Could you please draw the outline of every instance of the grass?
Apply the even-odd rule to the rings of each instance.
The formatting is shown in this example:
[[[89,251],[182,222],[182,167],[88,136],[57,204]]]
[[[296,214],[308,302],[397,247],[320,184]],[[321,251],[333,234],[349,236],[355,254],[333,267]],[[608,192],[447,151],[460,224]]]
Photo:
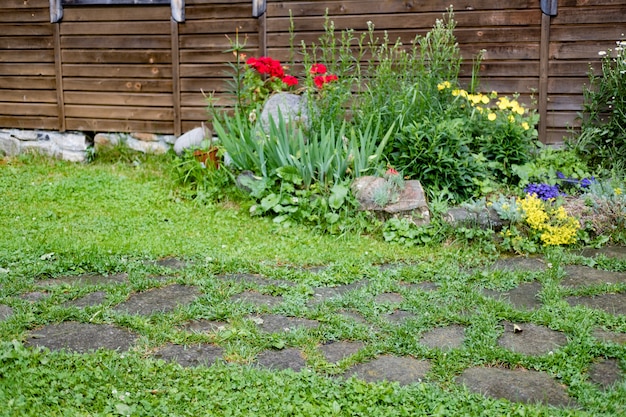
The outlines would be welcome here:
[[[451,244],[414,248],[385,243],[368,236],[346,235],[339,237],[321,235],[303,227],[280,228],[264,218],[251,217],[234,203],[202,207],[179,197],[168,170],[168,158],[134,156],[79,165],[33,157],[2,160],[0,167],[0,303],[13,309],[14,315],[0,323],[0,410],[2,416],[201,416],[325,416],[336,415],[393,416],[439,415],[444,416],[615,416],[626,411],[626,385],[623,381],[604,392],[587,379],[588,368],[599,356],[626,359],[626,346],[596,341],[590,334],[598,327],[626,333],[626,318],[568,305],[563,297],[602,290],[625,291],[626,283],[574,291],[560,286],[563,265],[590,263],[586,259],[558,249],[544,253],[552,268],[534,273],[496,271],[480,268],[494,261],[477,247]],[[485,398],[455,384],[454,379],[467,367],[503,365],[545,371],[565,384],[580,407],[564,410]],[[39,326],[68,320],[116,324],[140,334],[136,347],[125,353],[102,350],[86,354],[29,349],[22,344],[30,331]],[[358,379],[333,378],[355,364],[384,353],[407,355],[429,360],[432,366],[425,383],[405,386],[389,383],[368,384]],[[111,309],[134,292],[176,282],[199,287],[203,295],[191,305],[148,317],[131,316]],[[568,334],[568,344],[551,355],[523,356],[497,346],[502,321],[542,324]],[[271,334],[261,332],[248,317],[258,311],[246,303],[232,302],[229,298],[247,287],[285,298],[285,302],[271,312],[320,321],[318,328]],[[186,368],[154,358],[150,353],[167,342],[186,344],[205,342],[222,346],[226,360],[211,367]],[[82,287],[63,285],[49,288],[50,297],[31,303],[18,296],[41,289],[36,283],[42,279],[91,273],[112,274],[127,271],[129,282],[111,286]],[[310,372],[270,371],[250,366],[259,352],[274,347],[297,347],[306,354]],[[542,308],[525,312],[482,294],[482,288],[506,290],[533,279],[542,283]],[[449,323],[467,326],[463,347],[446,352],[426,347],[417,341],[426,331]],[[327,363],[319,351],[320,344],[338,340],[361,341],[366,348],[335,364]],[[304,305],[315,287],[340,285],[362,281],[363,285],[309,309]],[[415,317],[401,324],[390,324],[384,317],[397,306],[373,302],[376,295],[393,291],[404,296],[401,306]],[[217,274],[256,273],[296,285],[251,285],[214,279]],[[212,334],[182,332],[179,327],[189,319],[229,320],[229,328]],[[99,289],[108,291],[104,305],[80,309],[62,304]],[[151,262],[171,255],[188,263],[176,273]],[[440,288],[434,292],[409,292],[402,283],[436,282]],[[599,258],[595,267],[626,272],[626,262]],[[338,315],[346,309],[366,318],[369,326]],[[153,276],[166,276],[166,282],[154,282]],[[396,264],[397,268],[381,269],[380,264]],[[318,273],[309,267],[328,266]]]

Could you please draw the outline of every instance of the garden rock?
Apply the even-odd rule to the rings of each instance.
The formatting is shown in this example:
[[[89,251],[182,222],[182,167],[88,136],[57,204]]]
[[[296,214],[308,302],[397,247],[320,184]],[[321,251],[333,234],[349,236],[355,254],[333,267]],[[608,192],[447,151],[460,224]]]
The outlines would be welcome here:
[[[383,218],[395,217],[408,219],[417,225],[424,225],[430,223],[430,215],[425,194],[420,182],[416,180],[405,181],[403,190],[399,190],[398,197],[384,206],[380,206],[376,201],[376,197],[381,194],[387,192],[389,187],[386,179],[373,176],[364,176],[355,179],[351,185],[351,189],[356,198],[359,203],[361,210],[367,210],[382,214]],[[392,200],[391,195],[388,199]]]
[[[82,162],[86,160],[86,153],[88,146],[87,138],[85,134],[78,132],[62,132],[37,130],[3,129],[0,132],[0,151],[9,156],[15,156],[22,153],[35,152],[49,156],[75,162]]]
[[[270,97],[266,102],[262,110],[260,118],[260,123],[262,128],[265,132],[269,132],[271,119],[278,125],[279,115],[286,121],[294,122],[298,126],[309,127],[309,112],[306,99],[301,96],[289,93],[278,93]]]
[[[174,140],[174,136],[170,135],[159,135],[148,133],[97,133],[94,138],[94,144],[96,153],[107,147],[116,146],[123,146],[136,151],[149,154],[164,154],[169,150]]]
[[[200,147],[203,141],[212,137],[210,130],[204,125],[200,126],[202,127],[197,127],[185,133],[176,139],[174,146],[174,152],[179,156],[183,154],[186,149],[196,148]]]
[[[443,220],[453,225],[477,226],[483,229],[501,230],[503,223],[495,210],[486,208],[483,210],[476,212],[463,207],[456,207],[449,210],[443,216]]]

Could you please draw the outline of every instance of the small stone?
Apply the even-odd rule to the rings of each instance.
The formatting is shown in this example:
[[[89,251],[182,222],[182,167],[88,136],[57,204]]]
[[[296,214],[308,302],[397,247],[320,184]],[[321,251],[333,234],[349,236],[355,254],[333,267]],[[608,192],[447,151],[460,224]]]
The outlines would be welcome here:
[[[271,118],[278,126],[279,114],[286,123],[295,123],[296,127],[299,126],[309,127],[308,107],[306,99],[299,95],[288,93],[279,93],[271,96],[265,103],[260,116],[260,123],[262,128],[265,132],[269,132]]]

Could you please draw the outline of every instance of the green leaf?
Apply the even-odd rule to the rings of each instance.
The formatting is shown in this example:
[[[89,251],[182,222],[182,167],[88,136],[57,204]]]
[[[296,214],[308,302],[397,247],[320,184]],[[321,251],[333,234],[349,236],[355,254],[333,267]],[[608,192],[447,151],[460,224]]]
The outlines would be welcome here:
[[[342,207],[348,194],[349,190],[347,186],[340,184],[335,184],[331,189],[331,194],[328,200],[330,207],[336,210]]]
[[[267,196],[261,200],[261,206],[265,212],[266,211],[267,211],[274,208],[275,206],[279,204],[281,196],[274,193],[272,193]]]

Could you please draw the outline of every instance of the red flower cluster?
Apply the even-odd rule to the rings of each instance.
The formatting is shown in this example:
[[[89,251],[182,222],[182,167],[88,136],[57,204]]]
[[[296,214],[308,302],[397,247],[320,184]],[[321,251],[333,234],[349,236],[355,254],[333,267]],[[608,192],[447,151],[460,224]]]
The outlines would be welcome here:
[[[310,71],[309,69],[310,74],[315,75],[313,81],[316,87],[320,89],[327,83],[338,80],[337,75],[331,74],[327,74],[327,67],[323,64],[316,63],[311,66]]]
[[[273,59],[269,57],[262,57],[258,58],[250,57],[246,62],[247,65],[256,70],[259,74],[264,75],[268,75],[272,77],[282,78],[285,76],[283,68],[279,61]]]

